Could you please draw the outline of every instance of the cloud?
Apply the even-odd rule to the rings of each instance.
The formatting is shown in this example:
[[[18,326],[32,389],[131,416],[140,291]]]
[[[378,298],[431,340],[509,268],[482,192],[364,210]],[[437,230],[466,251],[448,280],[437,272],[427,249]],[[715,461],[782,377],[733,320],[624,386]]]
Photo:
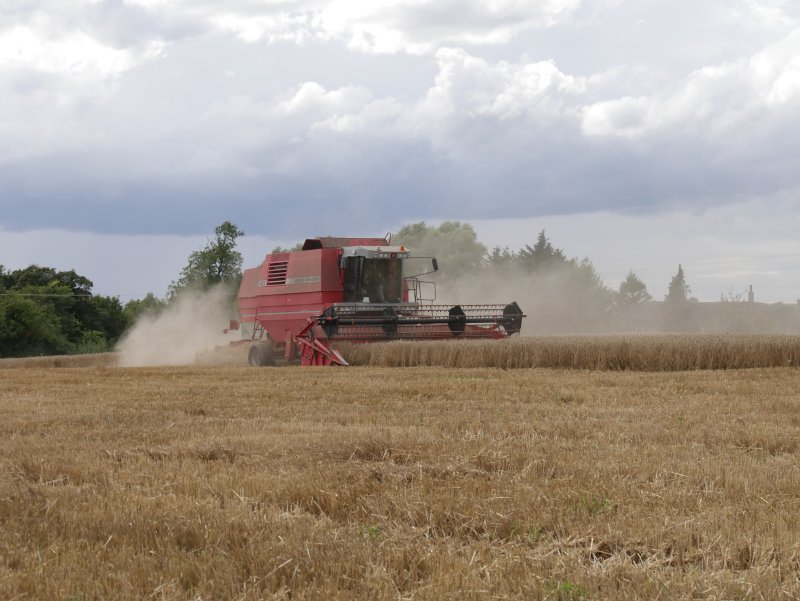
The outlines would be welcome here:
[[[619,99],[595,103],[585,108],[582,125],[583,132],[589,136],[615,135],[625,137],[635,137],[642,134],[646,129],[649,120],[650,106],[649,99],[642,97],[635,98],[629,97],[624,97]]]
[[[720,211],[751,198],[766,212],[779,199],[797,192],[800,167],[794,134],[800,125],[800,5],[790,0],[720,0],[655,3],[614,0],[394,0],[369,3],[339,0],[233,0],[223,3],[206,0],[9,0],[0,6],[0,223],[3,231],[50,228],[110,234],[205,234],[224,219],[288,243],[311,233],[384,232],[389,224],[418,219],[537,219],[557,215],[661,215],[670,211]]]
[[[29,67],[34,70],[49,73],[64,73],[75,76],[92,76],[102,78],[113,76],[130,69],[136,61],[130,52],[102,45],[92,37],[82,32],[72,32],[55,39],[48,39],[28,27],[18,26],[0,34],[0,62],[1,66]],[[158,54],[158,47],[153,47],[147,54]]]
[[[738,5],[733,4],[733,10],[741,13],[743,18],[752,18],[762,25],[771,26],[791,25],[796,22],[798,11],[796,5],[788,0],[745,0]]]
[[[709,34],[711,49],[701,57],[720,54],[714,19],[758,29],[743,48],[767,35],[771,42],[687,69],[662,52],[675,46],[660,42],[682,31],[655,26],[640,4],[597,1],[392,2],[375,4],[289,0],[271,3],[143,0],[61,3],[39,0],[3,7],[6,26],[0,28],[0,115],[0,170],[2,225],[19,229],[50,226],[93,231],[192,233],[207,231],[222,219],[245,220],[264,233],[304,229],[311,214],[324,232],[344,227],[372,228],[403,215],[466,219],[506,215],[529,216],[599,210],[650,212],[668,207],[725,203],[742,194],[768,195],[795,188],[798,157],[793,150],[800,85],[800,40],[792,5],[775,1],[760,6],[782,16],[754,22],[751,3],[711,1],[690,26]],[[604,49],[609,29],[634,37],[660,34],[658,44],[642,45],[641,59],[610,52],[600,68],[568,68],[574,57],[554,44],[533,45],[548,35],[575,36],[590,52]],[[529,55],[515,52],[515,40],[533,49]],[[702,46],[708,40],[697,34],[689,41]]]
[[[209,29],[232,34],[249,43],[265,41],[269,43],[286,42],[302,44],[315,40],[337,40],[360,52],[381,54],[390,53],[431,54],[442,45],[492,45],[505,43],[523,32],[552,26],[569,20],[581,4],[581,0],[395,0],[374,3],[351,0],[289,0],[266,3],[255,3],[242,0],[223,3],[194,1],[128,0],[128,4],[134,5],[152,14],[168,15],[174,20],[190,18],[206,24]]]
[[[0,69],[29,69],[35,72],[54,74],[80,79],[84,83],[118,77],[122,73],[163,55],[165,44],[165,36],[169,28],[159,24],[142,13],[123,4],[102,1],[96,2],[86,0],[68,3],[45,1],[31,1],[0,9],[1,22],[0,29]]]
[[[632,138],[648,135],[658,135],[671,128],[700,129],[712,138],[717,139],[765,118],[768,126],[775,111],[797,99],[800,94],[800,29],[795,29],[783,38],[750,57],[739,61],[701,68],[691,73],[687,79],[671,93],[634,97],[625,97],[593,103],[583,108],[582,129],[587,136],[616,136]]]
[[[315,22],[323,34],[345,40],[350,47],[361,51],[382,53],[407,52],[414,54],[429,53],[444,45],[460,45],[503,44],[523,31],[551,26],[569,17],[580,4],[580,0],[544,0],[537,2],[514,0],[488,0],[481,2],[400,0],[380,3],[366,3],[353,0],[333,0],[317,13]]]
[[[550,61],[532,62],[524,60],[515,63],[503,61],[493,64],[469,54],[462,49],[442,48],[436,54],[439,72],[421,107],[423,112],[430,111],[439,112],[432,116],[437,120],[446,114],[452,115],[457,113],[468,116],[491,116],[504,120],[512,119],[538,112],[563,112],[566,98],[576,99],[583,91],[585,84],[581,79],[564,74]]]
[[[361,107],[372,99],[372,93],[366,88],[354,86],[348,86],[334,90],[327,90],[317,82],[305,82],[277,103],[275,110],[276,117],[282,117],[302,113],[307,114],[313,112],[325,114],[347,112]]]
[[[7,226],[25,227],[26,218],[95,228],[184,228],[213,226],[205,212],[247,216],[256,205],[289,221],[311,211],[329,222],[357,209],[362,226],[410,210],[426,216],[485,217],[495,212],[531,215],[599,209],[640,210],[677,202],[717,202],[734,191],[778,190],[793,183],[791,173],[770,180],[740,167],[755,158],[765,162],[773,157],[774,144],[751,144],[753,137],[765,136],[793,116],[777,114],[778,99],[795,94],[792,81],[794,37],[789,37],[751,58],[695,71],[669,95],[613,96],[617,79],[627,76],[624,68],[603,76],[579,77],[564,72],[552,61],[482,59],[460,48],[442,48],[435,53],[436,75],[427,90],[418,97],[378,96],[367,86],[348,84],[332,88],[310,80],[271,96],[222,93],[205,106],[177,88],[175,97],[123,128],[117,121],[128,115],[128,103],[137,101],[114,92],[105,103],[103,121],[81,116],[80,107],[63,108],[52,121],[53,135],[33,134],[50,153],[66,143],[71,157],[30,159],[27,170],[17,166],[4,172],[6,189],[18,199],[15,219],[5,217]],[[55,121],[69,114],[78,121],[73,138]],[[158,206],[158,225],[133,215]],[[274,219],[261,219],[259,227],[280,228]],[[111,123],[121,138],[109,138],[104,124]],[[25,130],[6,132],[25,140]],[[41,171],[50,174],[45,182],[35,180]],[[33,213],[22,206],[50,207]],[[109,225],[112,214],[127,216]],[[178,217],[192,206],[191,218]],[[362,208],[379,197],[380,204]]]

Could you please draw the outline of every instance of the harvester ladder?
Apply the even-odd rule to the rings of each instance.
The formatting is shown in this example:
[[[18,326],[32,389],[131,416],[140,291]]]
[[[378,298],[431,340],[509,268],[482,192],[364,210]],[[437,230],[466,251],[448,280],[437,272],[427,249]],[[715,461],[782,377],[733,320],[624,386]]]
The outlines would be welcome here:
[[[262,323],[258,317],[260,310],[260,305],[256,309],[254,317],[254,324],[252,334],[252,340],[260,340],[264,337],[265,329]]]

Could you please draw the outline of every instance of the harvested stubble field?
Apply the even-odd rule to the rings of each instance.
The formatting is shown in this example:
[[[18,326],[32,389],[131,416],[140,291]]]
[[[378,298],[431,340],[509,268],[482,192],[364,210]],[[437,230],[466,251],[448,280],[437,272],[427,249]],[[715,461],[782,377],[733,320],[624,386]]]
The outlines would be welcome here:
[[[426,368],[195,368],[8,369],[0,371],[0,597],[7,599],[657,599],[771,599],[800,597],[800,374],[795,368],[660,373]]]
[[[109,352],[107,353],[100,353],[76,355],[64,355],[17,358],[4,358],[0,359],[0,369],[31,368],[52,368],[75,367],[105,367],[115,365],[118,359],[117,354]]]

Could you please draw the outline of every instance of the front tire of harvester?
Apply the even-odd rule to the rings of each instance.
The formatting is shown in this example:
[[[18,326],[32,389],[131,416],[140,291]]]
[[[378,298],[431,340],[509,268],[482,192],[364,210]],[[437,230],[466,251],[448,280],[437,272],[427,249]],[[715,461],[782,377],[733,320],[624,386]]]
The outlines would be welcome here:
[[[275,351],[273,343],[270,341],[263,341],[258,344],[261,350],[261,354],[262,366],[275,366]]]
[[[259,367],[262,365],[261,358],[261,351],[259,345],[252,345],[249,350],[248,357],[248,364],[253,367]]]
[[[261,342],[252,346],[251,345],[248,355],[248,362],[250,366],[258,367],[265,366],[271,366],[275,364],[274,349],[271,343],[267,342]]]

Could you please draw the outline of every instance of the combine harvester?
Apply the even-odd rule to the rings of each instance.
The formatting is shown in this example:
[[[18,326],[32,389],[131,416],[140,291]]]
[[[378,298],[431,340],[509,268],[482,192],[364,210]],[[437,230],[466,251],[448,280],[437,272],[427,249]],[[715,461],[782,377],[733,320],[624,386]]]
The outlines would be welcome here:
[[[259,267],[245,270],[238,295],[240,321],[231,323],[233,329],[241,328],[241,339],[231,344],[251,344],[248,355],[249,364],[253,366],[273,365],[281,354],[287,362],[299,357],[302,365],[349,365],[343,356],[329,345],[334,341],[361,343],[401,339],[427,340],[466,339],[501,339],[520,332],[524,315],[516,302],[505,305],[434,305],[436,293],[435,283],[418,279],[439,269],[434,257],[415,257],[403,246],[391,246],[391,235],[385,238],[347,238],[325,237],[307,239],[299,251],[269,254]],[[411,275],[410,267],[421,260],[430,269]]]

